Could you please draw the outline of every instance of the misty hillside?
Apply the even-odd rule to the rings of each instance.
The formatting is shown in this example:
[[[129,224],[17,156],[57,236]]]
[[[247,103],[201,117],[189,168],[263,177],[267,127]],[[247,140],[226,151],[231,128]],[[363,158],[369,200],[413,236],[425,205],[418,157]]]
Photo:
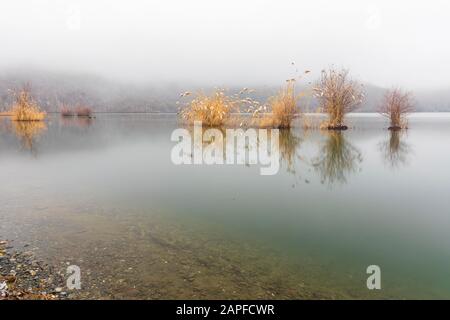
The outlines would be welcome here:
[[[178,108],[177,103],[180,93],[187,90],[196,92],[203,89],[207,92],[214,88],[200,88],[178,85],[144,85],[128,84],[111,81],[103,78],[90,75],[81,75],[32,71],[23,71],[0,72],[0,111],[7,111],[12,102],[12,96],[10,90],[20,88],[27,83],[31,85],[33,95],[45,111],[50,112],[59,111],[61,104],[90,106],[96,112],[176,112]],[[416,110],[421,112],[450,111],[450,90],[425,91],[414,92],[416,103]],[[358,112],[375,112],[384,93],[385,89],[370,85],[365,85],[366,100]],[[261,102],[265,101],[280,88],[273,86],[250,87],[255,91],[248,96]],[[313,98],[309,99],[310,110],[314,110],[317,105]],[[230,94],[238,92],[243,88],[229,88]],[[306,103],[307,98],[302,103]]]

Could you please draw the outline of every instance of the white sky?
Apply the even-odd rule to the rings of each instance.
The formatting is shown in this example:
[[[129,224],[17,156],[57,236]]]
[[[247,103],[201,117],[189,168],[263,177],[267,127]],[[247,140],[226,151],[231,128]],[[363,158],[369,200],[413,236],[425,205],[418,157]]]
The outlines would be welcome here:
[[[293,75],[292,60],[300,70],[310,69],[317,76],[321,69],[332,64],[350,68],[353,76],[371,83],[384,86],[401,85],[411,88],[450,87],[450,0],[411,1],[401,0],[306,0],[156,0],[150,1],[126,0],[1,0],[0,5],[0,68],[32,66],[64,71],[81,71],[129,80],[157,82],[187,82],[215,85],[277,84]]]

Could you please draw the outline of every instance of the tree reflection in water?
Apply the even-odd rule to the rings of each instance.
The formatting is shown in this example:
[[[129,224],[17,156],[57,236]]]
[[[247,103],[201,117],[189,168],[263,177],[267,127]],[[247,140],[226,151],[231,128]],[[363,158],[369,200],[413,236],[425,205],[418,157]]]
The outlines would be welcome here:
[[[330,186],[337,182],[343,184],[347,182],[348,175],[357,171],[363,160],[361,153],[359,150],[346,140],[342,132],[338,131],[327,132],[327,138],[319,152],[319,155],[314,159],[312,163],[316,171],[320,174],[321,182],[329,184]]]
[[[391,168],[397,168],[408,163],[409,155],[412,151],[411,146],[402,140],[403,131],[399,130],[390,130],[390,137],[385,141],[379,144],[380,151],[382,152],[385,161]]]

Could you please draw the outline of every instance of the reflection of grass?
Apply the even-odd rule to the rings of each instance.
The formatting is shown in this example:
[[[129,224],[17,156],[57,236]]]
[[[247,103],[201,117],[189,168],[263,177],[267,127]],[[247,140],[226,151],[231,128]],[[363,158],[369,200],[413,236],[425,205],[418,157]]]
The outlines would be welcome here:
[[[25,88],[15,95],[15,103],[12,108],[11,111],[12,116],[12,120],[17,121],[40,121],[45,119],[46,113],[41,111],[40,107],[38,105],[32,98],[28,89]]]
[[[406,164],[408,160],[408,155],[411,151],[411,147],[406,143],[401,140],[402,132],[397,130],[390,130],[390,137],[387,141],[380,143],[380,149],[384,156],[385,161],[392,167],[397,167],[403,164]]]
[[[362,156],[359,150],[349,143],[346,140],[341,132],[327,132],[328,137],[321,150],[320,154],[314,162],[315,169],[320,173],[322,181],[331,184],[336,183],[334,182],[346,183],[348,174],[356,171],[358,166],[362,161]]]
[[[61,124],[64,126],[70,127],[71,126],[82,128],[86,128],[92,125],[92,119],[89,117],[77,117],[79,118],[71,117],[62,117],[61,120]]]
[[[295,173],[295,163],[297,155],[297,151],[301,142],[301,139],[292,133],[291,129],[280,129],[279,134],[279,149],[281,158],[287,165],[287,171],[290,172]]]
[[[188,125],[184,126],[184,127],[195,140],[195,142],[202,142],[200,143],[193,143],[194,149],[203,150],[208,146],[214,147],[213,146],[219,147],[223,149],[223,145],[226,144],[226,127],[217,127],[213,128],[207,127],[198,127]],[[223,140],[219,139],[217,140],[212,136],[209,140],[206,136],[205,132],[212,130],[216,130],[215,132],[220,135],[221,135]],[[196,133],[198,135],[196,138]]]
[[[90,117],[87,117],[83,118],[78,118],[76,122],[78,127],[82,128],[86,128],[91,126],[92,124],[92,119]]]
[[[31,150],[33,149],[34,141],[35,137],[37,137],[41,132],[47,128],[45,122],[39,121],[26,122],[20,121],[14,121],[12,127],[14,132],[19,138],[24,148]]]
[[[203,153],[207,147],[211,150],[221,150],[222,161],[225,163],[227,156],[234,159],[244,156],[246,160],[245,164],[248,165],[252,164],[250,160],[250,153],[258,153],[258,148],[262,142],[256,129],[249,128],[254,131],[254,140],[252,134],[246,137],[245,129],[239,129],[242,133],[237,133],[236,137],[228,136],[225,127],[217,127],[213,128],[207,127],[196,128],[193,126],[185,126],[191,137],[194,137],[193,151]],[[302,139],[294,134],[292,129],[277,129],[279,132],[279,140],[278,149],[270,152],[279,152],[280,160],[286,163],[287,172],[295,173],[295,167],[296,159],[299,158],[298,154],[298,150],[301,143]],[[217,139],[213,136],[207,138],[206,132],[216,129],[215,133],[222,138]],[[276,129],[267,129],[268,140],[271,136],[271,131]],[[244,141],[242,145],[243,149],[239,148],[240,144],[237,140]],[[228,149],[227,142],[233,145],[233,149]],[[189,153],[189,157],[193,157],[193,153]],[[194,138],[197,133],[197,138]],[[233,154],[228,154],[229,151]],[[266,142],[271,143],[270,140]]]

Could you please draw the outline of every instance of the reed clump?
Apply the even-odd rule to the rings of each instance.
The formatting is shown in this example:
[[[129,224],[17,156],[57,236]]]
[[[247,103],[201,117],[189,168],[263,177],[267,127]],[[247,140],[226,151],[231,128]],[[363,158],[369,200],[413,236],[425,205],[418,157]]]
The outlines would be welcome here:
[[[271,128],[288,129],[292,127],[294,119],[300,115],[300,110],[297,103],[301,95],[296,95],[295,90],[295,80],[293,79],[287,81],[286,86],[281,89],[278,94],[269,98],[267,104],[260,106],[252,112],[252,118],[251,125],[258,127]]]
[[[321,78],[313,89],[315,97],[318,99],[320,106],[322,112],[328,114],[328,120],[321,125],[321,128],[332,130],[344,130],[348,128],[344,123],[344,119],[346,114],[353,111],[362,103],[364,96],[361,85],[350,79],[348,70],[336,70],[331,68],[328,70],[322,70]]]
[[[65,105],[61,107],[60,112],[61,116],[64,117],[71,117],[75,116],[75,114],[74,110],[73,110],[69,107]]]
[[[92,109],[86,106],[80,106],[82,107],[78,107],[75,112],[78,117],[92,117]]]
[[[46,113],[42,111],[38,104],[32,97],[29,90],[26,87],[17,93],[14,93],[15,97],[15,102],[11,109],[10,113],[13,121],[41,121],[45,119]]]
[[[60,110],[60,113],[61,117],[75,117],[73,116],[81,117],[92,118],[93,111],[90,107],[86,106],[71,107],[67,105],[63,105]]]
[[[225,125],[230,120],[233,113],[239,113],[242,102],[240,99],[226,95],[224,90],[218,89],[210,95],[199,93],[180,110],[181,119],[188,124],[192,124],[196,121],[201,121],[203,126],[210,126],[212,127]]]
[[[269,105],[272,112],[271,115],[274,128],[290,128],[294,119],[298,113],[298,108],[297,104],[298,98],[295,94],[295,81],[289,79],[286,86],[280,90],[280,92],[276,96],[269,98]]]
[[[404,91],[400,89],[393,89],[386,92],[381,105],[379,111],[382,115],[388,118],[390,122],[389,130],[399,130],[407,128],[407,115],[414,110],[411,93]]]

